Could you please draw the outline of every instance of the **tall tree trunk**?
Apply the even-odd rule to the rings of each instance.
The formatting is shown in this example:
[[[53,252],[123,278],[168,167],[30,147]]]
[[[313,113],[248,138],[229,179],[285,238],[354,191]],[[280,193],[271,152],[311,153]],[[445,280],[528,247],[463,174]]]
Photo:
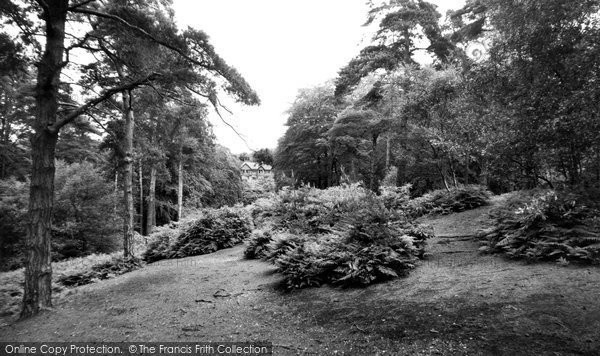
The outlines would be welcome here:
[[[369,178],[369,188],[371,191],[375,191],[375,184],[376,156],[376,152],[378,135],[372,135],[372,145],[371,164]]]
[[[156,216],[155,197],[156,181],[157,171],[154,165],[152,165],[150,171],[150,176],[148,196],[147,211],[146,226],[146,230],[149,235],[152,231],[152,229],[155,225],[156,221],[155,216]]]
[[[114,201],[113,212],[116,218],[117,213],[117,209],[118,193],[118,167],[115,172],[114,185]]]
[[[389,170],[390,164],[390,136],[388,133],[386,140],[386,159],[385,170],[386,174]]]
[[[464,180],[464,184],[467,185],[469,184],[469,176],[470,168],[469,170],[470,162],[470,154],[467,153],[465,159],[465,165]]]
[[[144,210],[143,187],[143,178],[142,161],[140,157],[138,164],[139,163],[138,171],[139,185],[139,231],[141,235],[146,235],[150,232],[147,230],[145,231],[143,222]]]
[[[487,160],[484,156],[481,159],[481,170],[480,174],[479,183],[480,184],[487,187],[488,185],[488,167]]]
[[[600,148],[597,148],[596,153],[596,181],[597,187],[600,187]]]
[[[134,115],[132,105],[133,100],[131,91],[125,91],[122,93],[123,103],[123,113],[125,121],[124,150],[124,170],[123,185],[125,212],[124,214],[123,249],[124,258],[133,257],[134,214],[133,190],[132,192],[133,182],[133,145],[134,119]]]
[[[49,127],[55,123],[58,106],[58,99],[59,81],[63,64],[63,58],[65,35],[65,28],[68,0],[47,0],[47,6],[43,12],[43,19],[45,23],[46,41],[43,55],[37,66],[38,70],[35,98],[36,102],[36,111],[34,127],[35,132],[32,138],[32,167],[29,202],[28,225],[26,239],[26,261],[23,306],[20,317],[26,318],[38,313],[41,307],[51,307],[51,279],[52,275],[50,246],[52,213],[54,192],[55,156],[55,150],[59,132],[50,131]]]
[[[7,118],[9,114],[9,108],[12,104],[10,103],[8,95],[4,94],[5,99],[4,102],[5,109],[2,116],[1,145],[7,153],[10,140],[10,124]],[[4,179],[6,176],[6,158],[6,154],[0,155],[0,179]]]
[[[178,168],[178,221],[182,221],[181,220],[183,216],[182,214],[183,212],[183,160],[182,147],[180,147],[179,157]]]
[[[449,159],[449,166],[451,171],[453,184],[454,188],[457,188],[458,186],[458,182],[456,176],[456,172],[453,161],[452,159]]]

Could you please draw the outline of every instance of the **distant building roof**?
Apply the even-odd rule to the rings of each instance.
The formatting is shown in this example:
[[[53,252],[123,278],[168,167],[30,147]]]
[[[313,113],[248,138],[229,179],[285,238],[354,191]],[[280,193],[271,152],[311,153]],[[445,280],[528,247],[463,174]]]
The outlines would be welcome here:
[[[241,168],[244,168],[244,166],[247,166],[248,169],[257,170],[259,169],[259,164],[255,162],[243,162],[241,166]]]
[[[243,169],[244,169],[246,165],[246,169],[253,170],[258,170],[262,169],[263,170],[268,171],[272,170],[272,167],[269,165],[263,165],[256,162],[252,162],[248,161],[247,162],[243,162],[240,168]]]

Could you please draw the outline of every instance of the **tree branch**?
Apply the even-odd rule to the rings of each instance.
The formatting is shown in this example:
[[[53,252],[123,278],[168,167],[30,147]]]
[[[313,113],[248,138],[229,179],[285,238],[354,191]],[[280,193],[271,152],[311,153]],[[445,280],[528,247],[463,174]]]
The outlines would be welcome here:
[[[130,90],[143,85],[161,75],[157,73],[150,73],[149,75],[137,80],[118,86],[108,89],[98,96],[90,100],[83,105],[72,111],[68,114],[48,127],[48,130],[53,133],[57,133],[63,126],[71,122],[79,116],[86,112],[90,109],[101,103],[116,94],[126,90]]]
[[[118,16],[105,13],[89,9],[83,9],[76,8],[69,10],[72,12],[86,14],[109,19],[118,22],[139,33],[153,41],[173,51],[174,51],[187,60],[195,64],[204,68],[212,70],[217,70],[208,66],[207,63],[204,63],[193,58],[186,54],[183,50],[172,45],[166,42],[159,39],[147,31],[143,29],[128,22],[122,18]]]
[[[69,7],[68,7],[67,11],[72,11],[78,8],[79,7],[86,5],[92,2],[94,2],[97,0],[86,0],[79,3],[77,3]]]
[[[47,3],[43,0],[37,0],[37,2],[44,10],[48,11],[50,8]]]
[[[210,102],[221,121],[230,128],[231,128],[234,133],[238,136],[251,151],[255,151],[249,145],[245,138],[228,122],[224,119],[219,110],[219,106],[223,107],[227,112],[231,113],[227,108],[220,104],[217,97],[215,100],[216,96],[214,96],[203,94],[192,88],[186,85],[186,88],[192,92],[207,99]]]

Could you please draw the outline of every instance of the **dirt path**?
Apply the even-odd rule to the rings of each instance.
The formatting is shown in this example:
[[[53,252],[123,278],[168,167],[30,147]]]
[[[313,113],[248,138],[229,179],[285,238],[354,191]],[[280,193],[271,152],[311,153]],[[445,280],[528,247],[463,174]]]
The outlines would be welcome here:
[[[32,319],[0,329],[0,341],[15,341],[273,341],[277,355],[313,354],[388,355],[600,355],[600,269],[596,267],[561,267],[551,264],[527,264],[479,254],[477,243],[469,237],[486,224],[485,214],[489,206],[464,213],[424,220],[433,226],[438,237],[430,240],[429,258],[406,278],[361,289],[314,288],[283,294],[276,287],[280,279],[271,265],[262,262],[242,260],[242,246],[208,255],[158,263],[115,279],[77,288],[56,303],[56,308]]]

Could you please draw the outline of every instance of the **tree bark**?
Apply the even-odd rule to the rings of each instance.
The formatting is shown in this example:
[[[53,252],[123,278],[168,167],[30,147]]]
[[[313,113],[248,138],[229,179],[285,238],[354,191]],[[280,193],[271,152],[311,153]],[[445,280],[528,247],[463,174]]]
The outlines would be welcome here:
[[[487,160],[484,156],[481,159],[481,170],[479,180],[479,184],[480,184],[487,187],[488,185],[488,167]]]
[[[59,82],[63,64],[63,58],[65,35],[65,28],[68,0],[48,0],[42,16],[45,23],[46,41],[43,55],[38,65],[37,81],[35,97],[36,105],[36,113],[34,127],[35,132],[32,138],[32,167],[29,202],[28,225],[26,239],[26,261],[24,291],[22,310],[20,315],[21,319],[29,317],[39,313],[40,307],[51,307],[51,279],[52,275],[50,242],[51,238],[51,225],[54,193],[55,155],[55,149],[59,133],[49,129],[57,120]]]
[[[149,235],[152,231],[152,229],[156,223],[155,215],[156,217],[155,197],[156,181],[157,171],[154,165],[152,165],[150,171],[150,176],[148,197],[147,210],[146,227],[146,231]]]
[[[596,181],[597,187],[599,187],[600,189],[600,149],[597,148],[596,153]]]
[[[369,182],[369,188],[371,191],[375,191],[375,185],[376,155],[376,151],[377,145],[378,135],[372,135],[372,148],[370,173]]]
[[[465,165],[464,180],[464,184],[467,185],[469,184],[469,178],[470,168],[469,170],[470,162],[470,154],[467,153],[465,157]]]
[[[10,143],[10,136],[11,126],[8,117],[10,110],[12,104],[9,98],[8,94],[4,93],[4,105],[5,109],[2,115],[1,142],[3,148],[6,152]],[[6,179],[6,155],[7,153],[0,155],[0,179]]]
[[[143,187],[143,177],[142,162],[141,157],[138,162],[139,164],[138,170],[139,192],[139,230],[140,234],[144,236],[148,234],[148,230],[145,231],[143,222],[144,210]]]
[[[183,216],[183,159],[182,148],[180,147],[179,159],[178,166],[178,221],[182,221],[181,220]]]
[[[114,203],[113,212],[116,218],[117,214],[117,210],[118,192],[118,167],[115,172],[114,185]]]
[[[390,136],[388,133],[386,140],[386,162],[385,169],[386,175],[389,170],[390,166]]]
[[[134,115],[132,106],[133,98],[130,91],[125,91],[122,93],[123,105],[123,113],[125,121],[124,150],[124,170],[123,185],[125,212],[123,216],[124,220],[123,243],[123,254],[125,258],[133,257],[134,212],[133,191],[132,192],[133,180],[133,147]]]

